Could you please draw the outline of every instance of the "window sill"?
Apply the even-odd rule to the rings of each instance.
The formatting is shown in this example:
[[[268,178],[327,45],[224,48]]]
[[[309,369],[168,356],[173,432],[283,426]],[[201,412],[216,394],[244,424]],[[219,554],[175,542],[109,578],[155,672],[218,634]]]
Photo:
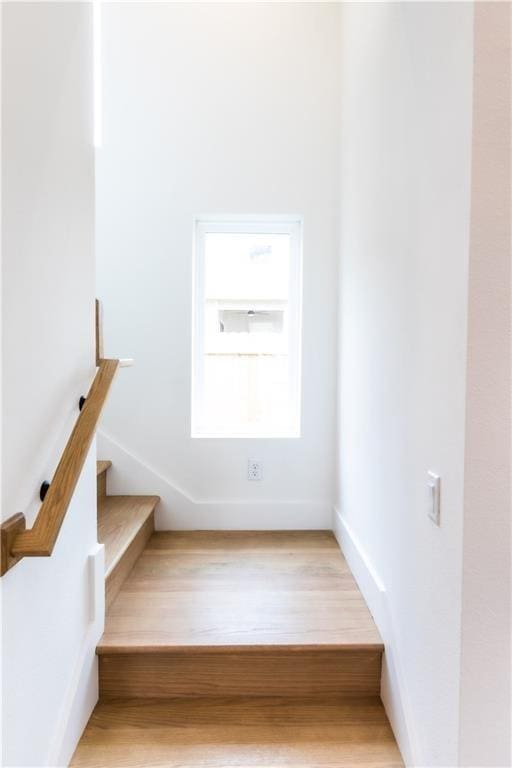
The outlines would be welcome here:
[[[301,435],[300,431],[272,432],[237,433],[231,432],[227,433],[218,432],[196,431],[191,434],[191,439],[226,439],[230,440],[235,439],[245,440],[250,439],[300,439]]]

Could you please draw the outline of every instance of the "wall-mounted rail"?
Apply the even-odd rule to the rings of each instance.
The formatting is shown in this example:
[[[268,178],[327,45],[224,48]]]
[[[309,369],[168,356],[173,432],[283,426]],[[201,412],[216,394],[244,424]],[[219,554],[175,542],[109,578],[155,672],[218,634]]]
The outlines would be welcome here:
[[[0,528],[0,576],[2,576],[23,557],[47,557],[51,555],[96,431],[99,419],[113,380],[119,367],[133,364],[131,360],[106,359],[102,357],[100,302],[96,302],[96,360],[98,369],[89,391],[84,401],[78,417],[32,528],[26,529],[25,516],[21,513],[16,514],[4,522]]]

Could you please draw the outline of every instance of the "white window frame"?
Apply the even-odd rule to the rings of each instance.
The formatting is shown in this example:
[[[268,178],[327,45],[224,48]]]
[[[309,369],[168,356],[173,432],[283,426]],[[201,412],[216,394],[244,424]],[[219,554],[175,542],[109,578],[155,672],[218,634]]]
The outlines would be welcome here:
[[[302,233],[303,227],[302,218],[295,216],[244,216],[240,217],[203,217],[196,219],[194,229],[192,307],[192,376],[191,399],[191,437],[195,439],[204,438],[208,439],[239,438],[245,439],[262,438],[301,438],[302,350]],[[205,236],[210,233],[233,234],[286,234],[290,236],[290,271],[288,299],[289,330],[290,334],[289,353],[291,388],[290,396],[293,404],[293,423],[286,429],[272,430],[268,425],[249,431],[215,431],[200,424],[197,417],[204,412],[201,402],[204,378],[205,270],[205,255],[204,248]]]

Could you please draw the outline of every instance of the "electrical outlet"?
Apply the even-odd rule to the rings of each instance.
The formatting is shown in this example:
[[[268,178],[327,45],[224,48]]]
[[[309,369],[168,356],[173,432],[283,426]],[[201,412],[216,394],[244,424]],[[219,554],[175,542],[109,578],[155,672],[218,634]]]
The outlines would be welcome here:
[[[261,462],[253,459],[248,459],[248,481],[259,481],[263,479],[263,470]]]
[[[435,525],[440,526],[441,503],[440,492],[440,477],[429,470],[428,475],[427,482],[429,489],[428,515],[429,517]]]

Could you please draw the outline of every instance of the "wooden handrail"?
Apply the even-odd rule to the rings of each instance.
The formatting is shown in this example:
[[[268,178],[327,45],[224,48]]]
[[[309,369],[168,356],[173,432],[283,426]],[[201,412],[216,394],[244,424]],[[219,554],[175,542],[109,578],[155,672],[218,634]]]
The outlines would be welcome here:
[[[119,367],[132,364],[132,360],[103,359],[100,303],[96,300],[96,361],[98,368],[97,372],[58,465],[53,478],[32,528],[26,530],[26,519],[22,513],[15,514],[0,526],[0,576],[2,576],[23,557],[46,557],[51,555],[95,434],[98,422],[115,375]]]
[[[102,359],[86,399],[56,470],[52,481],[32,528],[25,531],[25,516],[18,514],[6,521],[2,526],[1,566],[0,575],[2,575],[22,557],[51,556],[62,524],[96,431],[99,419],[114,377],[119,366],[119,360]]]

